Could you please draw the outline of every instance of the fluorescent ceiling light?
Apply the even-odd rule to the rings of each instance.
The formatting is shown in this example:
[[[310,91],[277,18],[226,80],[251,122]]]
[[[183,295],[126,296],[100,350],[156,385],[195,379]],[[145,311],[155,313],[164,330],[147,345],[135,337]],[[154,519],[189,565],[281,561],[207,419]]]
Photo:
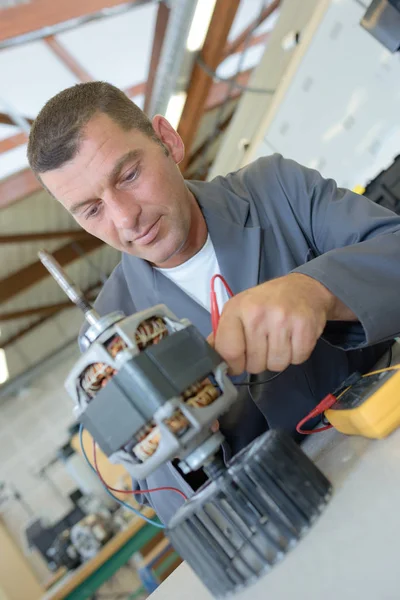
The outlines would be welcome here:
[[[192,52],[199,50],[203,45],[214,9],[216,0],[198,0],[195,12],[187,40],[187,49]]]
[[[9,373],[7,364],[6,355],[4,349],[0,349],[0,384],[2,384],[6,381],[7,381],[9,377]]]
[[[165,117],[169,122],[175,129],[177,128],[180,120],[184,105],[185,105],[187,94],[186,92],[180,92],[172,96],[169,101],[166,112]]]

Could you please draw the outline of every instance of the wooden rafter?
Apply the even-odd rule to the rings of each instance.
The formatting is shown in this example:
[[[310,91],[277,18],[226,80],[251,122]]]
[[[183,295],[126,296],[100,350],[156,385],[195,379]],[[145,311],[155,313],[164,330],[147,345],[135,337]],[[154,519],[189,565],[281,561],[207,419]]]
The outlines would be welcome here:
[[[51,316],[74,305],[70,301],[66,301],[58,303],[28,308],[16,311],[12,311],[4,313],[0,313],[0,322],[10,321],[33,316]],[[88,293],[92,290],[88,290],[85,294],[88,300],[93,300],[93,293]],[[95,287],[96,288],[100,287],[103,283],[98,282]]]
[[[126,4],[128,0],[70,0],[66,1],[42,0],[34,0],[36,1],[25,4],[16,5],[1,11],[0,28],[0,43],[29,33],[33,31],[51,27],[60,23],[86,16],[100,11],[104,9]],[[136,0],[138,5],[144,4],[143,0]],[[130,0],[130,3],[135,2],[135,0]]]
[[[196,161],[208,148],[212,140],[213,142],[218,138],[214,136],[214,132],[212,132],[212,136],[206,138],[202,144],[198,147],[194,153],[190,156],[187,167],[187,172],[190,168]],[[235,109],[229,115],[218,127],[219,133],[222,133],[228,126],[232,119]]]
[[[24,170],[14,174],[1,181],[0,182],[0,209],[7,207],[15,202],[43,189],[41,185],[33,173],[30,169],[24,169]]]
[[[0,304],[6,302],[18,294],[28,289],[35,284],[43,280],[49,275],[47,271],[39,260],[34,262],[11,274],[0,281]],[[80,258],[80,254],[76,253],[75,242],[71,242],[56,250],[53,255],[62,267]],[[91,236],[87,236],[87,238],[80,240],[79,244],[83,252],[88,253],[100,247],[104,243],[100,240]]]
[[[83,238],[87,238],[88,234],[83,230],[78,229],[76,230],[64,230],[28,233],[19,233],[3,235],[0,235],[0,244],[29,243],[40,240],[57,239],[68,239],[79,240]]]
[[[230,89],[230,82],[215,82],[212,86],[208,95],[205,107],[205,111],[209,111],[218,107],[226,101],[227,94]],[[239,74],[236,78],[236,82],[242,86],[244,86],[248,83],[252,70],[250,69]],[[242,89],[235,87],[230,92],[229,100],[236,100],[242,93]]]
[[[18,133],[0,141],[0,154],[8,151],[26,143],[27,141],[27,136],[23,133]],[[66,61],[63,61],[78,78],[81,82],[93,80],[92,79],[89,74],[85,71],[65,49],[65,55],[69,57],[70,63],[68,65]],[[147,82],[141,82],[130,87],[124,90],[127,96],[131,98],[145,93],[147,88]],[[9,116],[3,113],[0,113],[0,124],[14,124]],[[52,48],[53,50],[58,45],[61,53],[61,46],[58,41],[53,38]],[[31,125],[33,123],[33,119],[27,119]],[[0,201],[0,207],[2,204],[1,199]]]
[[[47,321],[63,310],[66,310],[75,306],[70,302],[66,302],[60,309],[43,315],[37,320],[26,327],[22,329],[12,336],[4,340],[1,340],[1,347],[4,349],[20,339],[25,335],[29,333],[45,322]],[[88,299],[92,300],[96,297],[93,295],[93,291],[102,286],[102,282],[98,281],[84,292]]]
[[[260,16],[253,21],[232,41],[227,43],[222,54],[221,61],[225,59],[232,54],[239,51],[241,47],[249,35],[262,23],[280,6],[281,0],[274,0],[272,3],[265,7]]]
[[[124,92],[129,98],[132,98],[138,95],[144,94],[146,90],[146,82],[142,82],[138,84],[137,84],[125,89]]]
[[[13,120],[7,113],[0,112],[0,124],[15,126],[16,126],[15,122]],[[29,124],[33,124],[33,119],[25,116],[24,118]]]
[[[180,166],[184,172],[189,158],[189,152],[203,113],[208,95],[213,82],[211,77],[204,71],[200,65],[196,62],[193,69],[188,87],[188,93],[186,101],[178,128],[187,150],[187,154]],[[222,59],[224,50],[230,30],[241,0],[217,0],[201,54],[201,59],[210,69],[215,70]]]
[[[148,113],[149,108],[152,95],[155,78],[158,65],[161,53],[170,13],[170,9],[163,0],[159,3],[155,27],[151,57],[146,87],[146,92],[144,106],[144,112]]]
[[[243,51],[246,48],[250,48],[259,45],[265,44],[270,36],[270,32],[265,32],[255,36],[254,36],[247,42],[244,41],[236,48],[234,53],[238,53]]]
[[[90,75],[57,39],[52,35],[44,37],[44,41],[51,50],[72,73],[77,77],[80,82],[86,82],[94,80]]]
[[[14,135],[4,139],[0,140],[0,154],[7,152],[28,142],[28,136],[24,133],[18,133]]]
[[[55,315],[49,315],[51,316],[46,315],[46,316],[39,318],[38,320],[22,329],[12,336],[4,340],[0,339],[2,349],[6,348],[23,337],[25,335],[30,332],[49,319]]]
[[[229,84],[222,82],[213,82],[206,102],[205,111],[211,110],[219,106],[224,101]],[[27,141],[27,136],[23,133],[19,133],[2,140],[0,140],[0,154],[1,154],[26,143]],[[147,82],[142,82],[124,90],[129,99],[147,92]],[[251,71],[249,70],[240,74],[237,81],[242,85],[246,85],[248,81]],[[241,89],[237,88],[231,94],[232,99],[239,97],[241,93]],[[263,39],[265,39],[265,34],[262,35]]]

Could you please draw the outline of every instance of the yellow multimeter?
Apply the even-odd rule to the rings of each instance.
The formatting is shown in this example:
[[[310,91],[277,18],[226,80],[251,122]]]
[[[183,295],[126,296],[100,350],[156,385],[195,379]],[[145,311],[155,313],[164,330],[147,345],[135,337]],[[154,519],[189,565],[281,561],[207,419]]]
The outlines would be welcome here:
[[[363,377],[341,394],[335,403],[324,413],[329,422],[340,432],[350,435],[358,435],[370,438],[384,438],[400,426],[400,369],[390,369],[379,371]]]

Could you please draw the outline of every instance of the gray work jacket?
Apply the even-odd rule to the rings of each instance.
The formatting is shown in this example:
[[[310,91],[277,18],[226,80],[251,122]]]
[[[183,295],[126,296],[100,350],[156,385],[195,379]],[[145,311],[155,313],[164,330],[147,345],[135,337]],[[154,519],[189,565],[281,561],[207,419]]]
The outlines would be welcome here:
[[[226,437],[225,456],[236,453],[270,426],[283,428],[295,435],[295,424],[327,393],[333,390],[352,370],[368,370],[389,345],[385,343],[400,333],[400,217],[356,194],[337,187],[334,181],[323,179],[318,172],[303,167],[278,155],[261,158],[237,172],[206,182],[188,181],[187,185],[196,198],[205,218],[222,273],[235,294],[263,282],[293,272],[309,275],[322,283],[358,316],[359,323],[330,322],[310,359],[300,366],[291,366],[279,377],[270,383],[252,388],[253,400],[245,388],[240,388],[240,401],[232,411],[221,419],[221,428]],[[128,315],[158,303],[164,303],[180,318],[187,317],[206,337],[211,331],[210,314],[171,281],[144,261],[124,253],[121,261],[108,280],[95,304],[101,314],[120,309]],[[181,489],[190,496],[193,492],[170,463],[157,470],[145,481],[135,482],[138,488],[172,485]],[[182,502],[181,496],[172,492],[157,492],[148,499],[141,495],[141,500],[152,505],[163,522],[167,522]]]

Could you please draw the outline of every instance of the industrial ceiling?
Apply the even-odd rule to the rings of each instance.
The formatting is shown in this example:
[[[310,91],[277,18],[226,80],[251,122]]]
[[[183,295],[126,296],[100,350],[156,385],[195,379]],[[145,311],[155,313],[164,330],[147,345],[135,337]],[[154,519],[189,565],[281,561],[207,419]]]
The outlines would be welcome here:
[[[78,82],[102,79],[117,85],[151,116],[157,111],[165,114],[177,128],[185,143],[187,154],[181,170],[186,178],[205,179],[249,79],[261,58],[279,13],[279,0],[177,0],[173,1],[69,0],[0,1],[0,375],[0,393],[19,377],[75,339],[82,318],[37,260],[37,251],[43,247],[52,253],[93,300],[119,260],[119,253],[81,230],[72,217],[43,190],[29,169],[26,157],[26,143],[30,124],[46,101],[57,92]],[[203,39],[193,39],[193,31],[199,33],[204,25]],[[174,70],[169,66],[175,55]]]

